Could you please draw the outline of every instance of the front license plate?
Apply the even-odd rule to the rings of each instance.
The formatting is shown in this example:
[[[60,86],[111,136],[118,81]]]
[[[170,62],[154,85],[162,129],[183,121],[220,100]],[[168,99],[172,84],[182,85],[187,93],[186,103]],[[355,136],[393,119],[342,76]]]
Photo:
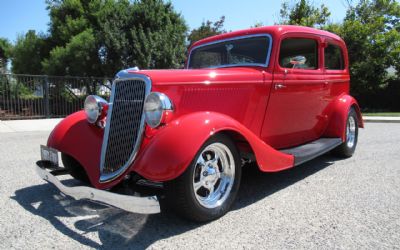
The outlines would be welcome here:
[[[48,146],[41,145],[41,159],[47,161],[49,161],[55,165],[58,166],[59,162],[58,157],[58,151],[52,148],[46,147]]]

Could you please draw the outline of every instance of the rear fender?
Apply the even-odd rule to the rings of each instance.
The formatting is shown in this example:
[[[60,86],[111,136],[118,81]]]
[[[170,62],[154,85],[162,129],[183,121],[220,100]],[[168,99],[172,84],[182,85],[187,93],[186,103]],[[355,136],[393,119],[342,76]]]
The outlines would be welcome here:
[[[274,149],[265,143],[256,135],[240,123],[228,116],[219,113],[211,112],[198,112],[180,117],[172,121],[162,128],[151,138],[146,137],[146,146],[142,149],[134,163],[132,170],[150,180],[157,181],[166,181],[174,179],[182,174],[190,164],[198,151],[208,138],[217,133],[224,132],[236,132],[246,139],[255,155],[259,168],[263,171],[274,172],[292,167],[294,160],[293,156],[282,153]]]
[[[358,120],[359,121],[358,125],[360,128],[364,128],[364,124],[358,103],[351,95],[343,94],[336,99],[331,105],[330,108],[332,109],[331,114],[332,114],[326,130],[323,136],[326,137],[338,137],[342,138],[342,141],[345,141],[345,133],[348,113],[351,108],[354,108],[357,114]]]

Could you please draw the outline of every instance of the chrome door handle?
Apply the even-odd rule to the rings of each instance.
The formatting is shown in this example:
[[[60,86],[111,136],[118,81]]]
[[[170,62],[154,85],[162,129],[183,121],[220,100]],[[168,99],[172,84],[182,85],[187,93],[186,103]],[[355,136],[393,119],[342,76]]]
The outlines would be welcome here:
[[[285,85],[281,83],[276,83],[275,86],[275,90],[286,88],[286,85]]]

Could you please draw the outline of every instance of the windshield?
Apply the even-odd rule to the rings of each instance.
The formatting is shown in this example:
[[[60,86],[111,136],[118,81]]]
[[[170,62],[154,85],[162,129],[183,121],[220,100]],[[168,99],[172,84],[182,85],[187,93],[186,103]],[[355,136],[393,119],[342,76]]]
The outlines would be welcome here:
[[[271,40],[269,35],[260,35],[248,37],[236,38],[210,44],[202,45],[193,49],[190,54],[188,64],[188,69],[212,68],[248,65],[261,66],[268,66],[269,53],[271,44]]]

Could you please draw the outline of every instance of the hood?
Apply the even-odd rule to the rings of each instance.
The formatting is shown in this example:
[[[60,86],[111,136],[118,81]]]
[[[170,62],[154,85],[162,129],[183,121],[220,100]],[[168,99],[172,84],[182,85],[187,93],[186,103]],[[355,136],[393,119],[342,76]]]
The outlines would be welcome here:
[[[234,68],[203,69],[184,69],[162,70],[150,70],[128,71],[128,73],[135,74],[142,74],[148,76],[151,80],[153,85],[170,85],[193,84],[200,84],[223,83],[233,82],[233,78],[235,83],[236,82],[248,81],[250,79],[254,79],[257,75],[260,76],[261,68],[253,67],[255,68],[247,67],[236,67]]]

